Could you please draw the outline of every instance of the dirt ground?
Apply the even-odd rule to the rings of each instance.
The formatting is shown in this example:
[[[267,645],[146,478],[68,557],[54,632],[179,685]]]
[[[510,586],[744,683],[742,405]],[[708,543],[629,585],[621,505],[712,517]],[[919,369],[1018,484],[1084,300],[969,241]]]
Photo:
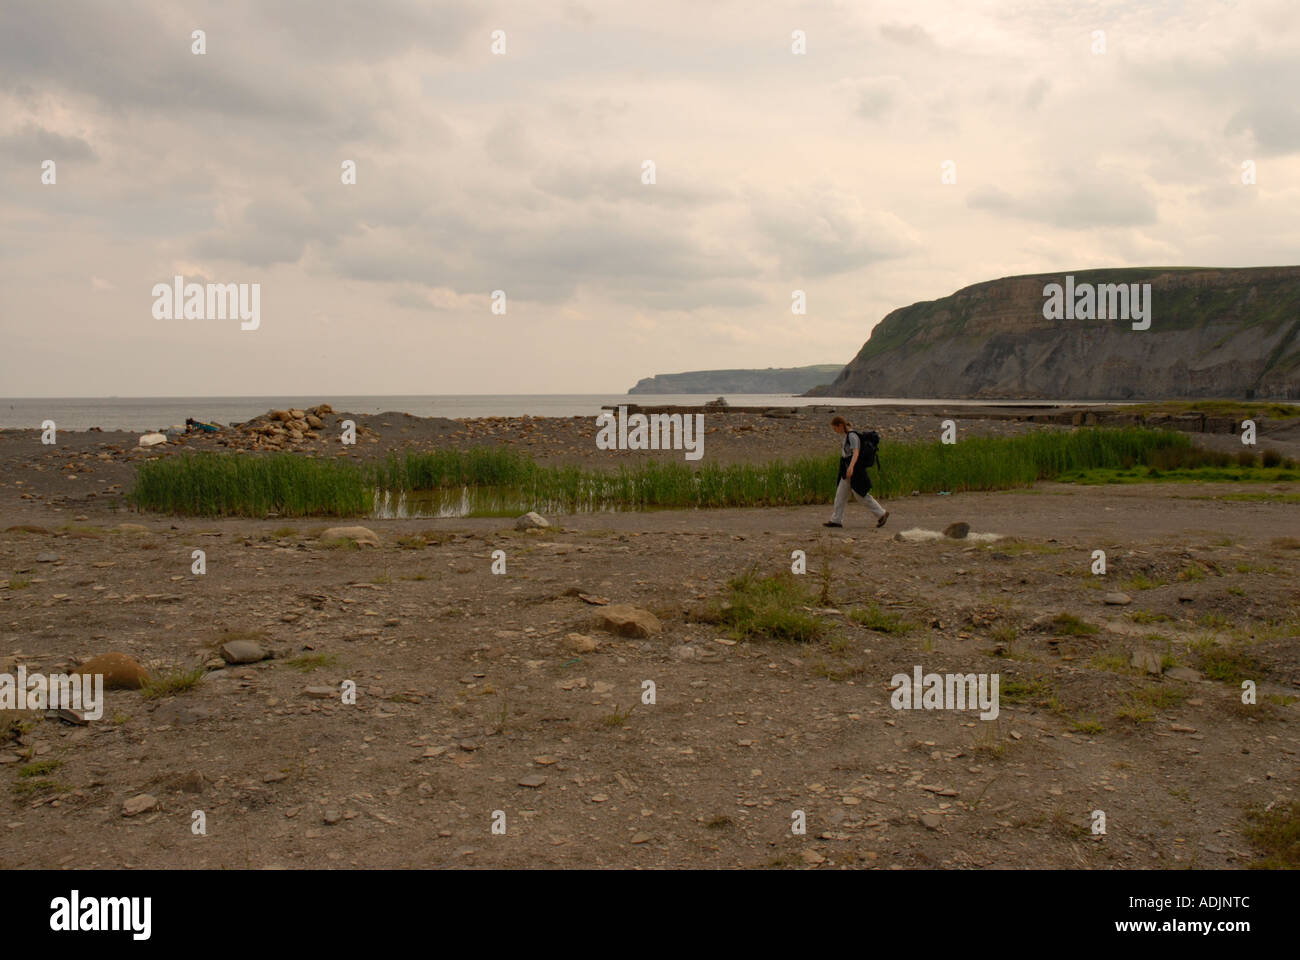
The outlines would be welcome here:
[[[903,498],[880,531],[855,504],[842,531],[822,528],[829,507],[550,516],[552,528],[525,534],[501,519],[371,521],[214,520],[130,514],[119,500],[138,457],[125,434],[60,434],[58,448],[42,448],[35,430],[0,434],[0,671],[57,672],[98,653],[126,652],[157,675],[217,662],[216,648],[232,635],[257,637],[276,657],[253,665],[212,667],[191,690],[151,700],[134,690],[109,690],[103,719],[81,727],[30,715],[12,718],[0,755],[0,868],[533,867],[975,867],[1202,868],[1246,866],[1257,857],[1243,834],[1243,811],[1297,796],[1300,647],[1300,505],[1232,499],[1242,485],[1039,486],[1026,491]],[[794,550],[806,551],[808,590],[828,589],[831,636],[808,645],[731,639],[708,615],[738,573],[789,571]],[[414,424],[387,415],[364,419],[384,434],[366,455],[407,444],[519,442],[542,460],[590,457],[591,421]],[[924,672],[998,673],[1004,691],[997,721],[968,712],[892,709],[891,676]],[[763,459],[835,447],[821,420],[730,419],[705,449],[709,459]],[[602,631],[582,594],[655,612],[663,632],[633,639]],[[1243,657],[1260,702],[1242,705],[1239,685],[1205,676],[1208,640]],[[379,534],[379,548],[334,549],[318,536],[328,526],[362,523]],[[898,541],[896,533],[958,522],[1005,539]],[[938,429],[930,413],[873,421],[888,440]],[[845,614],[873,603],[906,625],[871,630]],[[1160,676],[1127,665],[1134,650],[1153,649],[1167,660]],[[307,692],[355,681],[355,706]],[[575,653],[566,638],[576,632],[600,642],[596,652]],[[158,806],[126,817],[123,803],[145,793]],[[1246,492],[1300,494],[1300,484],[1266,484]],[[971,430],[1040,429],[1016,423],[971,422]],[[1106,551],[1107,575],[1091,574],[1092,551]],[[193,550],[206,551],[207,574],[191,573]],[[792,834],[793,812],[804,811],[807,835]],[[1106,834],[1091,834],[1095,810],[1105,811]],[[506,574],[491,573],[495,550],[505,551]],[[191,831],[195,810],[206,817],[206,836]]]

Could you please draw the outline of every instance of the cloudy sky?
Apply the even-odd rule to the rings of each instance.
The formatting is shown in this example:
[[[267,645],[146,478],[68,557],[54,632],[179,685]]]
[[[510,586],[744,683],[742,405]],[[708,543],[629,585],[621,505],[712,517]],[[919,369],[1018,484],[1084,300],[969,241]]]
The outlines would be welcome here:
[[[0,396],[593,393],[623,391],[644,375],[695,369],[847,362],[889,310],[998,276],[1108,266],[1300,263],[1300,5],[1291,0],[957,0],[764,2],[752,0],[532,0],[526,3],[419,0],[52,0],[0,6]],[[261,283],[261,328],[248,332],[229,320],[155,320],[152,287],[179,274],[194,282]],[[807,316],[791,315],[793,290],[807,291]],[[491,292],[505,290],[507,314],[491,313]],[[340,182],[345,160],[356,161],[356,185]],[[791,53],[793,31],[805,31],[807,54]],[[1257,184],[1242,185],[1242,162],[1255,163]],[[192,54],[193,30],[205,31],[206,54]],[[43,161],[55,160],[56,184],[42,184]],[[505,31],[505,55],[492,53],[493,31]],[[656,184],[642,184],[644,161],[654,161]],[[944,161],[955,164],[956,184],[941,183]]]

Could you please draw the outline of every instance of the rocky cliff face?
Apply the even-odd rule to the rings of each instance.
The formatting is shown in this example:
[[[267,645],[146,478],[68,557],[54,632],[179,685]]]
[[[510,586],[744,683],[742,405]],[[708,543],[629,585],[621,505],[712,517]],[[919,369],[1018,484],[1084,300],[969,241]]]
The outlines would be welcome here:
[[[1045,285],[1066,284],[1066,272],[1006,278],[970,286],[939,300],[918,303],[893,311],[875,328],[866,344],[830,385],[810,390],[808,395],[916,398],[948,398],[1112,400],[1190,398],[1300,399],[1300,266],[1243,269],[1139,268],[1070,272],[1076,292],[1085,284],[1150,284],[1150,327],[1136,331],[1130,319],[1045,319]],[[1087,305],[1080,302],[1078,315],[1088,316]]]

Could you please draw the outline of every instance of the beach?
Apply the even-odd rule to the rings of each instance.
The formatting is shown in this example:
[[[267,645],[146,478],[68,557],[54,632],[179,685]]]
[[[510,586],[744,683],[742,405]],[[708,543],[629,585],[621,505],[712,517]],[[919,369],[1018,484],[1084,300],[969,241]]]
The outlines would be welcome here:
[[[136,433],[62,431],[51,448],[30,430],[0,432],[0,596],[5,669],[56,673],[108,652],[126,653],[155,677],[202,676],[168,693],[108,690],[102,718],[85,724],[10,711],[0,759],[7,808],[0,853],[5,868],[108,867],[214,868],[315,867],[1244,867],[1256,861],[1246,815],[1295,789],[1300,543],[1296,538],[1299,483],[1233,484],[1035,485],[1027,489],[896,498],[882,529],[855,503],[842,529],[824,529],[834,477],[823,506],[551,514],[544,529],[517,530],[514,519],[214,518],[134,513],[124,500],[139,462],[191,452],[230,452],[218,433],[138,450]],[[682,460],[681,451],[598,451],[592,418],[447,419],[331,412],[319,437],[287,446],[300,455],[371,460],[393,451],[506,446],[550,464],[597,466],[649,457]],[[706,416],[705,463],[743,463],[835,451],[829,405],[792,413],[778,408]],[[824,626],[810,643],[736,636],[728,619],[736,577],[788,575],[800,550],[806,561],[793,611]],[[1002,705],[994,721],[962,710],[895,709],[894,677],[915,671],[999,675]],[[873,410],[886,470],[891,443],[936,439],[945,410]],[[959,436],[1014,435],[1073,426],[975,412],[958,420]],[[230,664],[219,651],[234,642],[252,643],[269,658]],[[343,451],[332,418],[355,420],[359,443]],[[374,547],[326,531],[357,524],[375,533]],[[1282,427],[1263,439],[1294,456],[1295,439]],[[1233,435],[1200,434],[1198,444],[1240,445]],[[1257,682],[1257,702],[1242,704],[1241,676]],[[1094,810],[1105,811],[1107,833],[1093,833]],[[205,834],[191,831],[195,810],[204,813]],[[791,834],[800,810],[808,833]],[[941,535],[966,522],[968,536]]]

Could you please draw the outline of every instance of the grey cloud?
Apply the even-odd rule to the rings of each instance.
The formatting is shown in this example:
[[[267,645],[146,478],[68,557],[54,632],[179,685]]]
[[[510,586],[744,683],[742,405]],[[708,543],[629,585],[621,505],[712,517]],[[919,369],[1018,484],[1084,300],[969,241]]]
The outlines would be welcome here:
[[[1124,227],[1149,225],[1157,222],[1156,200],[1143,185],[1120,177],[1108,177],[1095,173],[1072,173],[1067,171],[1054,178],[1059,185],[1016,197],[995,186],[976,187],[968,199],[968,207],[1003,216],[1048,224],[1065,229],[1087,229],[1097,227]]]
[[[186,10],[131,0],[102,3],[92,0],[70,0],[58,3],[0,5],[0,88],[29,99],[51,91],[90,97],[117,114],[141,110],[191,118],[211,114],[301,129],[334,128],[335,134],[364,134],[373,129],[390,106],[381,100],[367,102],[368,87],[349,72],[354,62],[371,62],[415,49],[437,55],[456,50],[477,20],[466,6],[444,3],[433,7],[403,0],[369,0],[364,4],[306,2],[302,0],[242,4],[200,3]],[[190,34],[197,28],[206,31],[207,54],[192,54]]]
[[[563,162],[551,164],[533,177],[532,183],[537,189],[553,196],[575,201],[595,199],[613,202],[635,202],[659,205],[687,205],[698,206],[730,199],[730,192],[720,187],[698,184],[691,179],[693,170],[676,166],[669,159],[663,162],[656,161],[656,183],[642,184],[642,160],[630,159],[625,165],[597,164],[578,158],[571,158]]]
[[[0,138],[0,156],[6,156],[17,162],[32,162],[37,163],[46,159],[54,159],[57,163],[74,162],[94,162],[98,160],[96,152],[87,141],[79,137],[60,134],[30,122],[17,132]]]
[[[874,78],[865,82],[859,87],[857,111],[858,115],[868,119],[879,119],[895,105],[897,96],[895,84],[884,78]]]
[[[761,199],[752,206],[755,226],[769,249],[779,257],[782,270],[791,277],[832,275],[858,269],[874,263],[903,256],[917,248],[907,224],[890,214],[865,210],[855,199],[828,192],[809,192],[802,196],[783,200]]]
[[[1300,111],[1294,103],[1294,91],[1300,88],[1300,61],[1293,57],[1259,51],[1253,43],[1242,43],[1211,60],[1176,57],[1154,63],[1125,63],[1126,74],[1131,80],[1147,89],[1194,99],[1200,104],[1221,110],[1225,114],[1224,133],[1230,135],[1244,133],[1250,134],[1263,155],[1283,155],[1300,151]]]
[[[1254,186],[1241,185],[1219,184],[1196,191],[1190,199],[1208,210],[1217,210],[1254,202],[1258,196],[1258,191]]]
[[[458,50],[481,19],[473,4],[414,0],[366,0],[362,2],[323,2],[319,0],[271,0],[248,8],[284,41],[300,52],[321,60],[353,59],[379,60],[415,49],[448,56]]]
[[[669,217],[627,217],[613,207],[519,217],[516,222],[484,223],[470,211],[444,211],[418,227],[343,240],[329,255],[330,267],[347,277],[376,282],[401,282],[446,287],[462,294],[504,289],[510,297],[552,303],[573,295],[579,286],[590,285],[623,302],[647,306],[681,288],[689,300],[691,285],[698,285],[697,295],[710,302],[737,302],[739,288],[721,283],[756,277],[759,269],[741,254],[707,252],[693,239],[688,229]]]
[[[1236,112],[1226,124],[1225,133],[1230,134],[1245,132],[1251,133],[1262,155],[1284,155],[1300,151],[1300,109],[1293,104],[1275,102],[1270,104],[1253,104]]]

